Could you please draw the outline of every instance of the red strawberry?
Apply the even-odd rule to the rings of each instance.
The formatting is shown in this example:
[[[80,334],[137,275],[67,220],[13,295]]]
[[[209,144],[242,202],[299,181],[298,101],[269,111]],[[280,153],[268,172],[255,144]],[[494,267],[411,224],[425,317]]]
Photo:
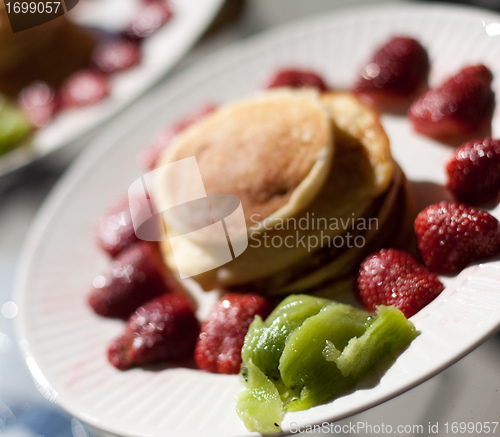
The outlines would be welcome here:
[[[146,242],[140,242],[124,250],[114,259],[106,272],[95,277],[88,301],[95,312],[103,316],[126,319],[141,305],[155,297],[174,290],[181,288],[163,262],[157,246]]]
[[[145,38],[149,36],[166,23],[173,15],[172,10],[169,4],[166,0],[143,0],[140,5],[140,7],[129,25],[127,32],[129,36],[136,38]]]
[[[353,91],[370,104],[385,109],[398,108],[404,104],[407,108],[410,101],[420,89],[426,86],[429,67],[429,61],[427,53],[423,46],[416,39],[400,36],[392,38],[379,48],[375,52],[363,68],[358,79],[353,86]]]
[[[467,142],[457,149],[447,164],[446,168],[448,177],[448,187],[459,200],[471,204],[479,204],[497,200],[500,192],[500,141],[488,137],[472,140]]]
[[[275,73],[269,81],[266,88],[289,87],[295,88],[310,87],[316,88],[321,91],[326,91],[327,87],[324,81],[317,73],[310,71],[295,69],[283,69]]]
[[[97,69],[104,73],[113,73],[125,70],[139,63],[141,59],[141,50],[138,42],[123,38],[118,38],[102,42],[102,43],[97,46],[92,56],[93,62]]]
[[[108,351],[108,361],[120,370],[125,370],[135,366],[157,363],[186,358],[192,355],[199,332],[199,324],[196,318],[192,304],[185,296],[179,293],[169,293],[152,300],[140,307],[130,318],[126,324],[124,333],[110,344]]]
[[[241,360],[241,349],[250,324],[257,314],[264,318],[268,315],[271,309],[270,303],[262,296],[255,294],[232,293],[222,297],[214,307],[211,314],[202,325],[201,331],[195,351],[195,359],[199,368],[214,373],[236,374],[240,372]]]
[[[435,138],[451,138],[471,134],[480,130],[486,122],[491,121],[494,98],[494,94],[490,86],[492,79],[492,72],[483,65],[474,65],[463,69],[453,76],[449,78],[439,87],[428,91],[412,104],[408,114],[415,130],[420,133]]]
[[[116,256],[124,249],[140,241],[136,235],[134,229],[130,210],[128,196],[118,202],[114,205],[100,217],[96,225],[95,231],[95,235],[98,246],[112,257]]]
[[[100,101],[109,95],[110,89],[109,79],[101,73],[91,70],[82,70],[75,73],[65,80],[60,91],[63,107],[67,108],[76,107],[81,107],[91,105]]]
[[[435,272],[445,274],[454,274],[459,272],[468,265],[500,254],[500,224],[497,219],[487,212],[456,202],[447,202],[443,201],[429,206],[419,213],[415,221],[415,229],[419,251],[426,265]]]
[[[393,249],[384,249],[365,259],[361,265],[357,280],[357,287],[361,300],[370,311],[375,311],[377,305],[384,305],[393,306],[401,310],[406,317],[412,316],[424,307],[440,294],[444,288],[443,284],[438,280],[437,276],[408,253],[404,251]]]
[[[155,167],[160,156],[173,139],[177,135],[191,125],[200,120],[215,110],[216,106],[212,104],[206,104],[195,111],[187,117],[162,130],[153,140],[153,141],[140,158],[143,166],[148,169],[152,169]]]
[[[59,109],[60,105],[60,101],[55,91],[51,86],[44,82],[38,81],[28,86],[22,90],[19,96],[19,101],[20,105],[27,114],[32,123],[37,127],[44,127],[52,120]]]

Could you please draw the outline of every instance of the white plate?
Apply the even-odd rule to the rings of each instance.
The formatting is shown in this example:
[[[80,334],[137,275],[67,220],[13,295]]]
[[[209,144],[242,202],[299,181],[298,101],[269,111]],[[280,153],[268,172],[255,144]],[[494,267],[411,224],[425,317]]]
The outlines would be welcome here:
[[[19,276],[18,292],[20,337],[27,363],[43,393],[73,414],[96,427],[124,436],[249,436],[235,412],[234,396],[241,389],[237,376],[211,374],[191,369],[175,368],[156,372],[139,369],[120,372],[107,363],[105,353],[108,342],[121,332],[122,322],[98,318],[85,304],[92,277],[105,268],[109,261],[93,244],[90,231],[97,217],[111,201],[124,194],[141,172],[136,163],[137,154],[162,126],[206,102],[222,102],[250,94],[259,89],[267,76],[280,66],[294,65],[317,69],[334,87],[347,87],[374,46],[394,34],[414,35],[428,48],[432,65],[430,81],[433,85],[464,64],[484,61],[495,73],[494,89],[500,95],[500,47],[497,36],[500,16],[477,10],[427,4],[369,8],[334,13],[268,33],[220,53],[169,83],[150,99],[119,118],[108,131],[77,163],[62,180],[44,207],[28,239]],[[337,420],[375,405],[413,387],[461,358],[498,329],[500,322],[500,262],[491,262],[465,270],[459,277],[448,280],[445,292],[412,319],[421,334],[373,388],[365,388],[327,404],[305,411],[286,415],[282,426],[285,432],[294,426]],[[410,179],[420,188],[444,183],[444,163],[451,152],[450,148],[414,134],[403,116],[383,118],[392,143],[395,156]],[[500,134],[499,111],[494,114],[494,135]],[[431,199],[442,194],[437,186],[427,192]],[[202,304],[202,311],[206,311],[212,298],[209,294]],[[498,207],[493,213],[500,216]]]
[[[31,145],[17,149],[0,158],[0,177],[75,141],[99,126],[130,104],[161,78],[189,49],[208,26],[223,3],[223,0],[171,0],[174,15],[165,25],[145,40],[141,46],[142,58],[139,65],[126,71],[111,76],[111,95],[101,102],[86,108],[70,110],[60,113],[50,125],[36,132]],[[138,0],[87,0],[80,2],[70,15],[75,22],[85,25],[98,27],[109,30],[122,29],[128,21],[130,13]]]

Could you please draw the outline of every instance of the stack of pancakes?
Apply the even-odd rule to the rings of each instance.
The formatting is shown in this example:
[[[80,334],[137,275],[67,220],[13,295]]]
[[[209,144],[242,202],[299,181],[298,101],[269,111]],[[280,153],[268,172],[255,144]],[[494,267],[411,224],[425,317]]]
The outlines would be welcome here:
[[[318,93],[312,90],[280,89],[224,106],[189,128],[177,137],[159,160],[160,167],[195,155],[207,195],[231,194],[240,200],[246,224],[244,231],[249,246],[232,261],[192,277],[206,290],[215,288],[249,290],[268,295],[282,295],[301,292],[331,294],[350,285],[362,259],[377,249],[401,244],[401,236],[408,235],[411,218],[404,175],[392,158],[388,139],[376,112],[364,105],[351,94],[342,92]],[[173,251],[168,239],[160,244],[166,264],[175,272],[177,261],[188,262],[197,267],[207,264],[213,255],[209,244],[188,238]],[[165,227],[170,235],[182,233],[182,223],[192,219],[165,214]],[[170,183],[161,177],[155,182],[154,199],[162,199],[169,195]],[[192,185],[188,176],[179,175],[175,185],[181,196],[189,198]]]

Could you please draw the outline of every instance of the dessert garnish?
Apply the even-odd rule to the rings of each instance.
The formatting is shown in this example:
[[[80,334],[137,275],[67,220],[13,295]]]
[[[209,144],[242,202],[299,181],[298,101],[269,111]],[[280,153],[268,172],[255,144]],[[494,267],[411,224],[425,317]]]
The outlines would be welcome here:
[[[257,316],[250,326],[242,351],[242,381],[245,389],[238,395],[236,408],[239,415],[249,430],[266,434],[280,431],[280,423],[285,412],[302,410],[331,401],[354,387],[381,359],[389,357],[396,358],[418,334],[412,323],[405,318],[402,312],[394,307],[379,306],[374,314],[330,300],[306,295],[290,295],[281,302],[265,320]]]
[[[126,70],[138,64],[141,60],[142,54],[140,45],[138,41],[133,40],[121,37],[103,41],[98,44],[92,55],[92,63],[98,70],[106,74],[110,74]]]
[[[320,75],[313,71],[293,68],[283,69],[276,72],[268,81],[267,88],[279,88],[283,87],[290,88],[314,88],[322,92],[327,91],[328,88],[324,80]]]
[[[500,222],[486,211],[456,202],[449,202],[443,201],[429,206],[419,213],[415,221],[415,230],[417,238],[419,252],[427,267],[437,273],[449,275],[458,273],[471,263],[482,261],[500,254]]]
[[[88,106],[97,103],[110,94],[110,82],[108,76],[96,71],[89,69],[78,71],[67,78],[63,83],[60,90],[61,103],[63,108],[68,108]]]
[[[479,132],[483,128],[491,121],[492,112],[494,101],[494,94],[490,86],[493,77],[491,72],[483,63],[465,67],[455,74],[447,79],[438,87],[428,90],[413,103],[408,114],[409,119],[416,131],[427,136],[439,139],[445,139],[469,135]]]
[[[437,277],[437,275],[424,266],[406,251],[393,249],[384,249],[369,256],[361,265],[357,280],[357,291],[362,302],[368,310],[375,311],[378,305],[394,306],[403,312],[406,317],[411,317],[423,308],[442,292],[444,286]]]
[[[22,112],[17,108],[15,104],[5,97],[0,94],[0,156],[24,144],[32,130],[32,128],[28,120]]]
[[[459,201],[470,204],[477,205],[489,203],[498,202],[500,190],[500,140],[489,137],[479,138],[468,141],[454,151],[448,162],[446,167],[447,177],[447,186]]]
[[[40,81],[36,81],[22,89],[19,95],[18,102],[21,109],[26,115],[33,126],[40,128],[49,124],[61,106],[60,96],[56,92],[54,88],[45,82]]]
[[[174,14],[168,1],[162,0],[140,0],[140,6],[137,10],[126,31],[129,36],[140,39],[147,38],[167,22],[172,16]]]
[[[271,304],[265,297],[252,293],[230,293],[221,297],[213,308],[210,314],[202,324],[200,334],[195,351],[195,358],[198,368],[214,373],[239,374],[241,366],[241,351],[246,333],[250,324],[256,315],[266,319],[272,308]]]
[[[426,87],[429,68],[429,60],[426,50],[416,39],[404,36],[394,36],[375,51],[369,60],[363,67],[357,80],[351,89],[364,101],[382,110],[397,109],[405,106],[407,108],[415,96]]]
[[[112,257],[116,257],[120,252],[132,245],[141,241],[136,235],[133,224],[130,210],[129,199],[126,197],[118,201],[109,208],[97,221],[94,232],[97,245],[105,252]]]
[[[116,318],[127,319],[139,306],[156,297],[171,291],[180,289],[173,275],[164,265],[156,245],[146,242],[140,242],[125,249],[114,258],[105,272],[94,278],[88,301],[93,310],[99,315]]]
[[[108,349],[108,359],[116,367],[121,370],[125,370],[135,366],[166,362],[175,360],[188,359],[192,356],[199,331],[199,324],[195,316],[193,304],[185,295],[173,292],[158,297],[139,307],[127,322],[123,334],[112,342]]]

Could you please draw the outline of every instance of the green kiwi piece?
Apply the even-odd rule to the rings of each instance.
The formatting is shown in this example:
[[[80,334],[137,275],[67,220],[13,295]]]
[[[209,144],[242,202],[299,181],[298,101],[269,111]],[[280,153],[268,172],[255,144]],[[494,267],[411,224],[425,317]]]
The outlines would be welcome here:
[[[326,402],[339,395],[354,382],[349,378],[344,378],[335,361],[326,359],[324,349],[332,346],[340,353],[346,346],[351,338],[361,336],[365,331],[370,318],[370,314],[347,305],[338,303],[332,303],[325,307],[317,314],[308,318],[292,333],[288,337],[279,362],[279,371],[284,385],[300,391],[299,397],[288,401],[284,407],[290,411],[302,410]]]
[[[327,299],[306,295],[290,295],[264,320],[257,316],[251,324],[242,349],[242,378],[245,389],[237,398],[237,412],[249,430],[266,434],[280,431],[280,423],[284,412],[304,410],[333,400],[355,388],[357,383],[382,360],[396,358],[419,333],[408,319],[395,307],[378,306],[375,315],[354,307]]]
[[[278,382],[280,378],[278,367],[280,357],[284,348],[286,338],[309,317],[316,314],[326,306],[331,305],[332,301],[327,299],[306,295],[290,295],[282,301],[280,305],[274,309],[264,322],[260,317],[256,317],[250,326],[242,350],[242,354],[243,368],[249,359],[267,375],[272,380]]]
[[[236,410],[239,416],[249,431],[257,431],[263,434],[274,433],[280,431],[280,425],[283,414],[282,401],[277,388],[262,371],[249,360],[242,375],[246,388],[236,396]]]
[[[26,138],[31,131],[31,127],[24,115],[14,104],[0,95],[0,156],[12,150],[22,144],[22,140]]]
[[[348,343],[338,358],[334,360],[344,376],[359,377],[372,368],[383,358],[388,357],[396,358],[411,342],[418,334],[418,332],[412,323],[406,319],[402,312],[396,308],[391,306],[377,306],[376,313],[366,331],[362,336],[350,339]]]

